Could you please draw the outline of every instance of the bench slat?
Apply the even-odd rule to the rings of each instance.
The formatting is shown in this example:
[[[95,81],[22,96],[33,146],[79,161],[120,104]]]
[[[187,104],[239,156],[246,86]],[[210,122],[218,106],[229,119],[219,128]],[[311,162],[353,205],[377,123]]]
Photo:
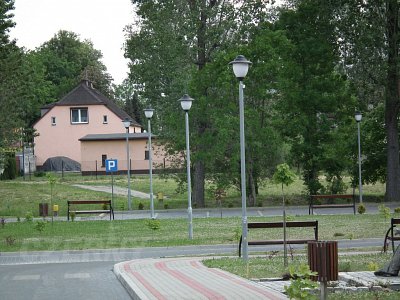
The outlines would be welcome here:
[[[332,194],[330,195],[310,195],[310,197],[316,199],[320,198],[325,199],[336,199],[334,198],[343,199],[350,199],[354,198],[354,195],[346,194]]]
[[[248,245],[273,245],[284,244],[284,241],[282,240],[261,240],[259,241],[248,241]],[[286,243],[289,244],[307,244],[308,242],[315,241],[315,239],[306,239],[302,240],[301,239],[297,240],[287,240]]]
[[[258,222],[254,223],[248,223],[248,229],[253,228],[283,228],[283,222]],[[286,227],[314,227],[318,225],[318,221],[287,221],[286,223]]]
[[[319,205],[313,205],[314,210],[315,209],[320,208],[336,208],[334,207],[340,208],[353,207],[353,204],[323,204]]]
[[[111,204],[111,200],[78,200],[74,200],[72,201],[68,200],[68,205],[73,204],[78,204],[76,205],[83,204]]]
[[[80,211],[71,211],[69,212],[73,212],[77,214],[89,214],[94,213],[92,214],[99,213],[111,213],[111,211],[109,210],[90,210],[84,211],[86,210],[82,210]]]

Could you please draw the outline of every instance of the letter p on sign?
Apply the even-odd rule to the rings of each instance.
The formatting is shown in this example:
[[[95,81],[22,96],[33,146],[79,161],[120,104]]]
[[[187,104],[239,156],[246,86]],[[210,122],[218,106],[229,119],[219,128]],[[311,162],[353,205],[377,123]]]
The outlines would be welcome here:
[[[107,160],[106,161],[106,172],[114,172],[118,171],[118,162],[115,158],[115,160],[109,159]]]

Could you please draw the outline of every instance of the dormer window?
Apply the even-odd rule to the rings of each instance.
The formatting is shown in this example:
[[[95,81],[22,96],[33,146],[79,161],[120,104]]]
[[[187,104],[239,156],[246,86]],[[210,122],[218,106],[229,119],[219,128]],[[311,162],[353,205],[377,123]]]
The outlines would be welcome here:
[[[103,115],[103,124],[107,124],[108,123],[108,119],[107,115]]]
[[[84,124],[88,123],[88,108],[71,108],[71,124]]]
[[[56,117],[51,117],[51,125],[54,126],[56,125]]]

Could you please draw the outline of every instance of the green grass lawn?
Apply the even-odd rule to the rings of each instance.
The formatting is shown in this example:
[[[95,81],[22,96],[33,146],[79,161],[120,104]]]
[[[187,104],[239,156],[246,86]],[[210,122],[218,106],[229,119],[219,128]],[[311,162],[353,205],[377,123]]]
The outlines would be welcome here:
[[[8,223],[0,227],[0,251],[63,250],[121,248],[192,245],[229,244],[237,245],[241,232],[241,218],[195,218],[193,223],[194,233],[194,240],[188,240],[188,224],[186,219],[167,219],[159,220],[161,227],[157,230],[151,230],[148,225],[149,220],[79,221],[46,223],[43,232],[36,229],[38,221],[26,222],[22,218],[21,222]],[[390,222],[381,215],[357,215],[311,216],[295,216],[294,220],[306,220],[315,219],[319,221],[319,240],[327,240],[374,238],[383,238]],[[282,229],[268,230],[257,229],[249,231],[248,239],[282,239]],[[312,228],[287,228],[287,238],[296,238],[313,237]],[[248,221],[277,221],[282,219],[277,217],[251,217]],[[11,238],[15,241],[11,244],[6,241]]]
[[[39,203],[50,203],[50,187],[46,177],[33,177],[27,177],[25,181],[21,178],[13,181],[0,181],[0,216],[11,216],[23,218],[29,212],[35,216],[39,215]],[[66,174],[63,178],[57,173],[58,179],[53,190],[53,204],[57,204],[60,210],[59,214],[66,216],[66,200],[84,200],[111,199],[111,194],[87,190],[73,186],[74,184],[111,186],[111,176],[80,176],[80,174]],[[162,178],[156,175],[153,181],[153,189],[155,196],[159,191],[165,196],[163,201],[155,200],[155,209],[162,209],[187,208],[187,196],[185,187],[179,189],[178,183],[172,178]],[[257,206],[268,206],[281,205],[281,191],[278,185],[266,180],[259,188],[259,195],[257,199]],[[286,200],[289,205],[304,205],[308,203],[308,198],[304,191],[303,181],[298,179],[291,185],[285,188]],[[364,201],[374,201],[383,202],[384,184],[364,185]],[[232,187],[226,190],[226,195],[220,204],[224,207],[241,207],[241,200],[239,190]],[[149,192],[149,179],[147,175],[132,176],[131,189],[147,193]],[[211,184],[206,184],[206,207],[212,208],[221,205],[216,201],[213,191],[215,187]],[[127,210],[127,201],[126,196],[114,196],[114,210]],[[149,200],[132,197],[133,209],[138,209],[139,203],[143,203],[144,209],[149,209]],[[117,175],[114,180],[116,186],[127,188],[127,178],[123,175]],[[352,189],[348,189],[347,193],[352,193]],[[194,202],[192,207],[197,208]]]

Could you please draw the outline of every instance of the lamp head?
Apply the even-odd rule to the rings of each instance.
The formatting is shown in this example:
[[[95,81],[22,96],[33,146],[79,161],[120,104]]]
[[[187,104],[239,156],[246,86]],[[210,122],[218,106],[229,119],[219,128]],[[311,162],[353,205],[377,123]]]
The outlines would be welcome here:
[[[359,122],[362,120],[362,113],[358,111],[355,113],[355,119],[358,123]]]
[[[131,123],[131,118],[130,120],[127,116],[122,122],[124,127],[127,129],[130,127]]]
[[[147,119],[151,119],[153,115],[154,111],[155,110],[151,108],[147,108],[143,110],[145,111],[144,112]]]
[[[192,105],[192,103],[194,99],[189,96],[190,95],[184,94],[179,100],[181,104],[182,109],[186,112],[188,112],[190,109]]]
[[[235,76],[241,81],[243,81],[244,78],[247,74],[251,62],[246,59],[243,55],[239,55],[235,58],[236,59],[228,64],[231,64],[232,65]]]

